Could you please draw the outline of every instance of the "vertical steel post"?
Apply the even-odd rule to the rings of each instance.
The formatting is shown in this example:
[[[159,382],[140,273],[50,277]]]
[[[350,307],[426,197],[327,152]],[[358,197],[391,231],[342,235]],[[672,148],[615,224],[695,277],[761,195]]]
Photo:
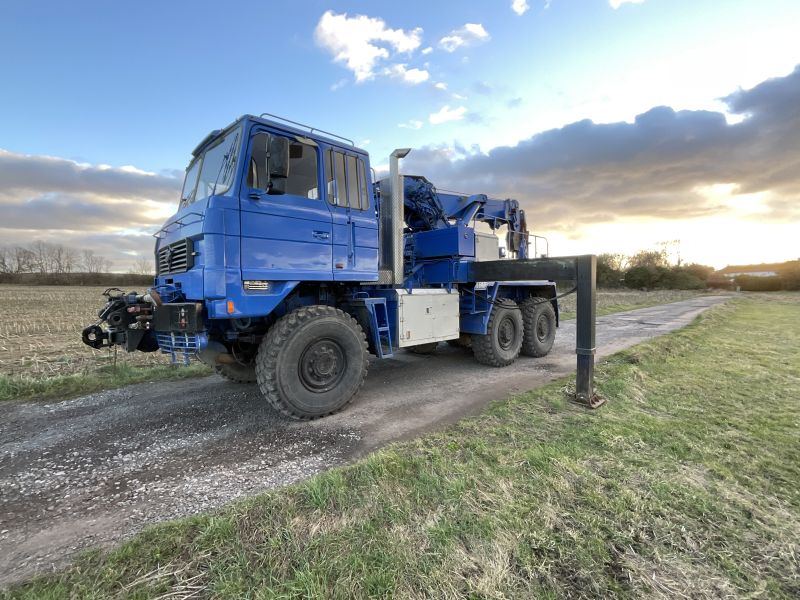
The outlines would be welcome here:
[[[577,313],[576,322],[576,351],[577,357],[576,400],[583,402],[593,408],[601,404],[595,396],[593,384],[594,370],[595,342],[596,292],[596,255],[584,255],[576,257]]]

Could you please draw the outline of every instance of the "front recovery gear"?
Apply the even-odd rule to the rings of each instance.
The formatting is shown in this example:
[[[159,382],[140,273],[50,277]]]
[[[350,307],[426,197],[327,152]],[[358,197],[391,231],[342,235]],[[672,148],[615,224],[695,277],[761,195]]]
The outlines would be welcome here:
[[[82,332],[82,341],[87,345],[96,349],[118,345],[124,347],[129,352],[136,350],[147,352],[157,351],[159,347],[154,332],[151,328],[154,310],[160,300],[155,292],[140,295],[135,292],[126,293],[118,288],[108,288],[103,293],[107,300],[106,304],[98,313],[98,320],[93,324],[86,327]],[[108,324],[105,331],[101,326],[104,322]]]

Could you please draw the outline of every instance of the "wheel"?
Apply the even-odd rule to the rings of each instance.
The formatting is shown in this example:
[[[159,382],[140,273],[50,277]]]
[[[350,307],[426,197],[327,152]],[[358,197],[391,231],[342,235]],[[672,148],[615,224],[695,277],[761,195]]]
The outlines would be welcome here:
[[[236,362],[231,364],[219,364],[214,366],[214,371],[230,382],[244,384],[257,382],[255,365],[243,365]]]
[[[341,410],[356,394],[364,382],[368,367],[367,343],[364,332],[355,319],[338,309],[328,306],[315,305],[298,309],[284,316],[273,325],[261,342],[256,361],[256,373],[260,390],[268,402],[282,414],[297,419],[313,419]]]
[[[524,324],[524,333],[521,354],[534,357],[543,357],[549,353],[553,345],[556,333],[556,318],[555,311],[550,301],[539,297],[530,297],[522,302],[520,307]]]
[[[462,334],[459,338],[447,340],[448,345],[454,348],[459,348],[469,350],[472,342],[470,334]]]
[[[472,335],[472,348],[476,360],[482,364],[498,367],[506,366],[512,363],[519,355],[523,339],[523,321],[521,312],[514,301],[507,299],[498,299],[495,303],[489,319],[486,335]]]
[[[409,352],[420,355],[434,355],[438,346],[438,342],[432,342],[409,347],[406,348]]]

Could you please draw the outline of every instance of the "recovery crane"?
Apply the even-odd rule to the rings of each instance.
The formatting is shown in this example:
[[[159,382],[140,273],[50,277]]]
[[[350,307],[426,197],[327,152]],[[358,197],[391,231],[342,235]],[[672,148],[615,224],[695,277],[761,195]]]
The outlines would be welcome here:
[[[343,137],[266,114],[243,116],[224,129],[213,131],[195,148],[186,175],[177,212],[156,232],[154,285],[143,294],[111,289],[97,322],[83,329],[82,340],[93,349],[120,345],[128,351],[161,351],[184,364],[196,357],[233,383],[257,383],[266,400],[281,413],[297,419],[317,418],[340,410],[354,398],[366,378],[370,353],[382,360],[402,349],[428,353],[440,342],[470,346],[479,364],[508,367],[521,354],[540,358],[551,350],[559,321],[556,280],[578,282],[578,397],[593,404],[592,375],[594,347],[594,257],[532,257],[525,214],[516,200],[439,191],[425,177],[400,174],[399,162],[410,150],[401,148],[391,153],[389,177],[374,182],[368,154]],[[496,233],[505,231],[504,247]]]

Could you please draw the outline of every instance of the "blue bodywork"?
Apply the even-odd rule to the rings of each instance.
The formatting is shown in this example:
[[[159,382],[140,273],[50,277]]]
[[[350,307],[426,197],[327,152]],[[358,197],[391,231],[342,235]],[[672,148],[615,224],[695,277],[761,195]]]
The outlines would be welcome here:
[[[247,115],[220,131],[212,132],[196,149],[187,174],[222,140],[226,146],[221,168],[227,189],[218,194],[216,180],[210,194],[182,204],[156,235],[155,256],[159,269],[153,288],[166,303],[193,303],[201,305],[204,330],[191,339],[157,334],[160,349],[173,355],[201,350],[214,340],[228,348],[255,343],[274,320],[302,305],[329,304],[354,313],[353,306],[363,307],[368,317],[360,319],[379,357],[391,355],[391,332],[397,325],[396,311],[387,300],[390,287],[379,283],[379,220],[380,186],[372,181],[368,153],[333,137],[267,119]],[[475,259],[475,221],[488,224],[491,229],[508,227],[507,247],[519,258],[527,258],[527,231],[524,214],[515,200],[494,200],[482,195],[441,194],[423,177],[404,178],[405,215],[404,288],[408,290],[436,287],[459,291],[461,332],[471,334],[485,334],[493,302],[500,297],[522,300],[531,295],[549,298],[557,312],[555,284],[550,281],[510,282],[470,282],[468,264]],[[304,196],[292,193],[274,194],[251,184],[257,179],[255,159],[260,134],[286,137],[316,152],[317,185]],[[365,180],[366,198],[357,209],[338,201],[342,186],[339,180],[330,180],[327,160],[339,155],[347,166],[348,190],[357,176]],[[183,267],[173,269],[176,255]]]

